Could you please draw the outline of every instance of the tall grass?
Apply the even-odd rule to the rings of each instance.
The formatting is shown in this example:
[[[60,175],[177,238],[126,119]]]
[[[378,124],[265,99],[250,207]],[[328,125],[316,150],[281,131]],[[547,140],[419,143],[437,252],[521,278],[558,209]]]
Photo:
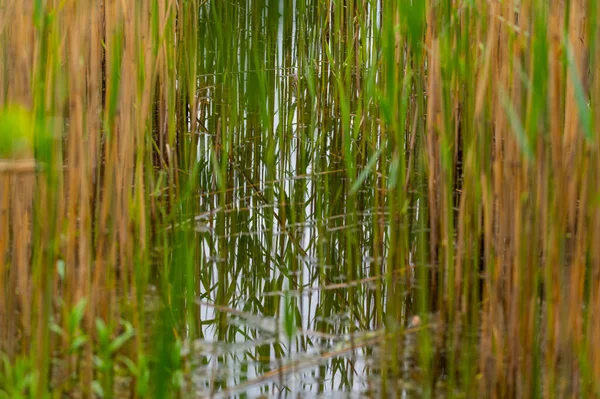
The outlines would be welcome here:
[[[0,0],[0,354],[0,395],[7,397],[59,397],[76,392],[86,397],[164,397],[228,395],[257,386],[260,393],[274,394],[277,387],[295,388],[289,376],[308,368],[318,382],[315,391],[351,390],[365,374],[377,380],[369,396],[396,396],[408,390],[400,381],[412,380],[419,396],[550,397],[595,397],[600,395],[600,259],[594,238],[600,234],[598,127],[600,96],[599,8],[596,0],[544,1],[246,0],[44,1]],[[201,345],[252,342],[243,354],[206,355]],[[250,321],[259,316],[259,325],[275,320],[272,339],[264,339]],[[208,364],[218,371],[200,384],[197,373]],[[317,351],[319,361],[306,363],[301,353]],[[420,316],[420,327],[405,327],[415,313]],[[245,318],[246,324],[231,323],[232,316]]]

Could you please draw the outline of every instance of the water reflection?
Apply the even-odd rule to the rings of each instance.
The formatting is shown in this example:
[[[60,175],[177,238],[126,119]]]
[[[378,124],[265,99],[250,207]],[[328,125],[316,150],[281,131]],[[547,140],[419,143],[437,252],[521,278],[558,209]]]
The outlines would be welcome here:
[[[351,117],[350,128],[355,129],[354,145],[362,151],[357,165],[348,165],[343,155],[345,146],[340,117],[339,93],[334,95],[337,73],[332,66],[326,39],[334,27],[329,17],[294,1],[261,3],[247,0],[242,7],[206,6],[201,11],[202,31],[220,33],[205,43],[200,87],[208,87],[197,116],[203,130],[198,143],[200,188],[200,216],[193,219],[201,250],[199,262],[200,294],[197,300],[198,339],[188,340],[183,350],[192,374],[189,383],[200,397],[227,397],[234,395],[253,397],[325,397],[408,396],[419,390],[404,380],[415,381],[414,339],[403,333],[408,314],[412,314],[412,290],[415,284],[412,266],[387,265],[392,220],[381,185],[384,180],[379,172],[365,178],[362,186],[352,187],[347,168],[365,170],[369,155],[382,140],[375,114],[370,114],[371,98],[359,99],[359,86],[374,70],[374,57],[368,55],[352,73],[353,89],[347,93],[354,109],[363,99],[366,107],[361,118]],[[360,41],[369,53],[381,10],[368,5]],[[227,59],[218,58],[222,48],[239,47],[237,52]],[[217,164],[228,181],[213,173]],[[393,356],[392,368],[387,353],[391,350],[401,354]],[[227,20],[229,32],[221,32],[223,19]],[[320,21],[318,29],[310,21]],[[274,15],[272,4],[279,5]]]

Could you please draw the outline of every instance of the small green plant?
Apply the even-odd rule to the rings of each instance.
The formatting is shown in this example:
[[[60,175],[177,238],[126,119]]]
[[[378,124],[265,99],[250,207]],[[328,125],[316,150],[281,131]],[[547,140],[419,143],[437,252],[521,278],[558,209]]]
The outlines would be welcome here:
[[[113,327],[105,323],[102,319],[98,318],[96,321],[96,332],[97,344],[95,354],[93,359],[98,377],[92,384],[92,388],[95,394],[102,398],[108,397],[109,399],[113,394],[114,382],[115,362],[118,352],[123,346],[127,342],[135,335],[135,331],[130,323],[126,321],[120,321],[124,331],[113,338],[115,331]]]
[[[126,367],[129,372],[135,379],[135,393],[140,397],[146,397],[149,392],[150,384],[150,371],[148,359],[145,355],[139,354],[136,362],[129,358],[124,356],[119,356],[118,358]]]
[[[78,353],[88,340],[88,336],[82,330],[81,322],[83,319],[87,301],[86,299],[82,299],[66,314],[66,330],[55,323],[51,323],[51,330],[62,337],[67,343],[67,350],[68,354],[73,354]]]
[[[11,362],[7,355],[1,353],[0,358],[0,399],[26,399],[33,398],[33,394],[37,381],[37,375],[32,365],[31,359],[27,357],[18,357],[15,362]]]

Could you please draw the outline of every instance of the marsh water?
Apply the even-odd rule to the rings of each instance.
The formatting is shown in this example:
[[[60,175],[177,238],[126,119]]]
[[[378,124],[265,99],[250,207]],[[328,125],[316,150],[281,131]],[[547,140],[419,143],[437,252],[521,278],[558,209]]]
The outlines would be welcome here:
[[[195,223],[202,241],[205,266],[197,312],[201,338],[185,342],[182,350],[190,368],[189,383],[200,397],[228,397],[232,395],[291,397],[381,397],[382,378],[390,378],[392,360],[399,361],[393,380],[387,388],[391,396],[421,397],[418,360],[414,351],[418,330],[413,329],[402,335],[393,335],[394,343],[389,342],[379,308],[386,308],[385,248],[375,257],[373,246],[372,225],[377,223],[384,237],[390,222],[385,208],[356,211],[353,221],[345,212],[344,195],[332,194],[328,202],[334,208],[325,217],[317,203],[324,186],[343,179],[332,172],[322,176],[296,176],[293,168],[281,168],[283,174],[290,177],[252,189],[241,172],[233,183],[232,204],[215,212],[208,211]],[[285,198],[298,198],[298,186],[303,195],[295,205],[281,204],[278,195],[273,205],[265,204],[259,193],[277,186],[285,193]],[[359,256],[349,277],[347,267],[349,255],[344,244],[351,234]],[[404,316],[398,321],[407,325],[412,309],[411,289],[407,288],[401,306]],[[410,267],[404,274],[393,277],[392,284],[415,285],[413,271]],[[218,257],[219,241],[226,241],[229,249],[226,260]],[[294,214],[280,223],[267,218],[270,211],[274,220],[278,212]],[[225,226],[225,235],[216,235],[216,222],[220,216]],[[389,350],[399,351],[399,357],[389,357]],[[442,370],[438,378],[443,382]]]
[[[191,223],[202,245],[198,262],[201,295],[197,300],[196,322],[200,338],[187,341],[182,349],[189,364],[188,382],[200,397],[368,397],[419,397],[423,394],[415,348],[418,330],[389,335],[390,331],[404,330],[414,313],[413,290],[416,283],[413,258],[417,248],[408,248],[410,261],[403,269],[389,268],[388,250],[392,220],[384,192],[386,177],[379,173],[363,173],[360,184],[353,186],[348,176],[348,167],[355,176],[376,166],[369,159],[382,163],[376,170],[391,168],[377,156],[378,147],[385,144],[372,103],[380,77],[374,59],[379,47],[372,35],[382,16],[377,2],[368,2],[363,10],[346,10],[364,18],[355,38],[345,36],[353,31],[350,26],[341,36],[332,11],[295,2],[269,2],[268,8],[251,1],[232,7],[203,8],[200,18],[208,41],[203,44],[204,69],[199,84],[204,93],[198,113],[200,177],[200,211]],[[350,77],[349,105],[362,116],[348,119],[351,137],[343,136],[342,107],[336,87],[344,70]],[[333,67],[334,57],[343,62],[349,40],[356,41],[356,61],[351,69]],[[226,191],[219,191],[210,163],[218,161],[227,172]],[[343,154],[344,146],[355,145],[359,162],[350,164]],[[224,136],[228,136],[228,160],[218,159]],[[412,215],[414,230],[418,220],[417,205],[403,211]],[[339,46],[337,55],[326,54],[332,42]],[[444,372],[440,368],[436,380],[443,387]],[[390,305],[389,290],[395,291]]]

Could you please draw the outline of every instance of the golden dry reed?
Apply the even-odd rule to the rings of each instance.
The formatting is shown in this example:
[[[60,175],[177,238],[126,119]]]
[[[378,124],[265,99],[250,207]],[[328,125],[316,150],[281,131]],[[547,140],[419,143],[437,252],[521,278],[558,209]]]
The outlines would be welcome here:
[[[172,60],[184,45],[175,45],[175,13],[199,8],[199,2],[190,1],[184,6],[174,1],[39,1],[3,0],[0,4],[0,103],[2,107],[17,105],[28,110],[36,143],[17,156],[22,160],[5,159],[0,174],[0,232],[0,350],[12,358],[30,353],[37,378],[31,397],[42,397],[52,373],[50,359],[57,355],[67,361],[55,392],[65,392],[77,388],[87,397],[91,395],[93,372],[92,344],[72,342],[82,336],[79,326],[68,328],[69,312],[85,299],[85,315],[81,323],[81,330],[96,331],[95,320],[128,320],[141,332],[140,299],[145,287],[143,271],[135,269],[147,264],[149,218],[155,210],[157,199],[150,199],[149,193],[154,189],[154,165],[159,163],[169,170],[175,161],[166,148],[176,149],[173,98],[175,82]],[[15,165],[35,155],[37,167],[15,170]],[[52,334],[52,325],[62,327],[63,335]],[[137,338],[128,349],[134,353],[141,343]],[[126,298],[127,306],[120,306],[117,298]],[[66,381],[75,372],[76,383]],[[153,154],[161,154],[160,161],[153,159]]]

